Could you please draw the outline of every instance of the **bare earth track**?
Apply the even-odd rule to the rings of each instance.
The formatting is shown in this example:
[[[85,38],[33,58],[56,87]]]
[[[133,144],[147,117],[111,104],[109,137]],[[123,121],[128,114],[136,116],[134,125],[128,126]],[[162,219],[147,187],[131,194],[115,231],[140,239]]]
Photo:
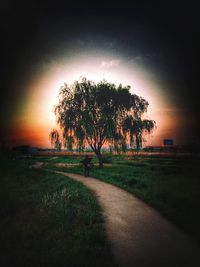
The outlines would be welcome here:
[[[196,266],[200,266],[200,249],[196,243],[188,236],[182,232],[175,226],[164,218],[155,210],[131,194],[115,186],[98,180],[91,177],[85,177],[77,174],[54,171],[82,183],[92,190],[100,203],[102,210],[106,232],[112,246],[112,251],[117,262],[123,267],[144,267],[148,266],[161,267],[170,266],[168,267]]]

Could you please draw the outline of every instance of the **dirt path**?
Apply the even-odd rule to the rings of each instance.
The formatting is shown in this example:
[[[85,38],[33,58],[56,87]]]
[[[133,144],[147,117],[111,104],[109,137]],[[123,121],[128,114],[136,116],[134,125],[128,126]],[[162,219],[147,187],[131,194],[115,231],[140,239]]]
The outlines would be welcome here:
[[[200,249],[194,241],[165,219],[156,211],[143,202],[138,199],[131,194],[115,186],[100,181],[90,177],[87,178],[80,175],[70,173],[58,172],[59,173],[81,182],[94,192],[102,208],[105,224],[105,226],[109,240],[111,241],[113,253],[118,263],[123,267],[142,267],[147,266],[162,267],[166,266],[171,267],[180,267],[185,266],[189,267],[194,266],[200,266]]]

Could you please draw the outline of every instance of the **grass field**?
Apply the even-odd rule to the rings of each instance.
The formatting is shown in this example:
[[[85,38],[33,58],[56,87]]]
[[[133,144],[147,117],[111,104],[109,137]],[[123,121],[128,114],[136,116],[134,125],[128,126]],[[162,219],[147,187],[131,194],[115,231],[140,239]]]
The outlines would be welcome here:
[[[200,245],[200,231],[199,227],[200,223],[200,183],[199,174],[200,158],[185,157],[178,157],[174,155],[166,157],[130,156],[113,156],[111,159],[108,155],[104,169],[99,169],[96,164],[97,162],[96,158],[93,158],[94,166],[90,172],[90,175],[99,179],[116,185],[132,193],[151,205],[167,218],[174,223],[180,228],[194,237]],[[80,163],[81,157],[71,157],[48,157],[38,158],[34,160],[45,162],[46,167],[70,172],[83,173],[83,167],[77,163]]]
[[[70,266],[76,267],[85,266],[115,266],[111,254],[110,245],[106,238],[99,206],[96,200],[90,191],[80,183],[71,180],[61,175],[50,173],[44,170],[29,168],[34,162],[30,159],[4,159],[0,159],[1,167],[0,194],[0,208],[1,220],[0,224],[1,230],[0,239],[1,249],[0,266],[49,266],[53,267]]]
[[[81,184],[71,180],[64,176],[48,172],[42,169],[34,169],[30,167],[36,162],[44,162],[44,168],[53,169],[83,174],[83,168],[80,162],[82,156],[62,156],[18,157],[8,159],[4,158],[0,160],[1,166],[0,195],[1,233],[0,237],[1,251],[0,266],[7,266],[89,266],[116,266],[111,255],[111,248],[106,238],[99,206],[91,192]],[[93,159],[94,166],[91,170],[90,175],[99,179],[116,185],[134,194],[155,208],[180,228],[190,234],[200,245],[200,232],[199,228],[200,222],[200,187],[199,172],[200,160],[196,158],[169,156],[165,157],[141,156],[113,156],[105,155],[105,164],[104,169],[98,169],[97,158]]]

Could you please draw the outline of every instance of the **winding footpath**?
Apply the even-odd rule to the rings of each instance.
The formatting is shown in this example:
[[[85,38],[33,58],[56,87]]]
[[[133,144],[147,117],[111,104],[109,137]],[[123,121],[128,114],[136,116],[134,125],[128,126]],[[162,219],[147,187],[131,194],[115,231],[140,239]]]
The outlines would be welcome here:
[[[107,234],[112,246],[112,251],[117,263],[122,267],[148,267],[152,266],[157,267],[186,267],[200,266],[200,249],[194,241],[175,226],[164,218],[155,210],[131,194],[115,186],[98,180],[91,177],[85,177],[77,174],[54,171],[55,172],[66,176],[82,183],[90,189],[96,196],[101,206],[104,219],[104,224]]]

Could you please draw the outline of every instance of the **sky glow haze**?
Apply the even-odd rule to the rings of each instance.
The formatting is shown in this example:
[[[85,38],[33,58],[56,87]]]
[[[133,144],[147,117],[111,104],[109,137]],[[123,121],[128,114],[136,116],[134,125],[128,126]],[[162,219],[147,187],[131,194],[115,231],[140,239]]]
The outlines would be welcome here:
[[[21,145],[27,145],[43,147],[50,147],[49,133],[53,128],[57,128],[53,108],[57,101],[59,90],[64,82],[70,85],[81,77],[97,82],[105,79],[111,83],[131,86],[131,92],[143,97],[150,103],[146,117],[156,121],[157,128],[150,136],[146,137],[146,145],[163,145],[163,139],[173,138],[176,145],[198,143],[200,134],[199,125],[199,99],[198,95],[199,81],[199,63],[198,56],[200,44],[199,39],[199,19],[198,4],[191,5],[174,1],[173,4],[161,2],[155,3],[150,2],[134,1],[126,5],[121,3],[94,4],[74,5],[67,2],[59,3],[45,3],[30,0],[26,3],[8,1],[2,8],[1,22],[3,38],[2,49],[3,55],[1,59],[3,80],[0,109],[1,136],[0,143],[10,146]]]
[[[56,128],[56,119],[52,108],[57,104],[58,100],[59,89],[65,82],[69,85],[81,77],[85,77],[91,81],[98,82],[104,79],[111,83],[127,85],[131,86],[131,92],[143,97],[149,102],[148,112],[143,117],[155,120],[157,124],[157,129],[151,134],[145,137],[146,141],[145,145],[162,145],[163,138],[172,138],[176,140],[177,136],[177,128],[175,134],[171,130],[178,119],[178,111],[172,107],[170,100],[164,93],[162,87],[154,81],[153,76],[149,71],[139,65],[137,57],[135,61],[122,58],[115,55],[99,54],[92,55],[88,52],[87,54],[72,57],[69,59],[65,57],[66,63],[62,57],[62,62],[56,61],[49,62],[49,65],[43,63],[42,67],[44,70],[42,75],[37,77],[37,79],[32,81],[28,88],[25,97],[25,103],[15,119],[15,125],[17,125],[18,131],[14,130],[13,143],[22,142],[34,146],[49,147],[50,143],[48,136],[52,128]]]

